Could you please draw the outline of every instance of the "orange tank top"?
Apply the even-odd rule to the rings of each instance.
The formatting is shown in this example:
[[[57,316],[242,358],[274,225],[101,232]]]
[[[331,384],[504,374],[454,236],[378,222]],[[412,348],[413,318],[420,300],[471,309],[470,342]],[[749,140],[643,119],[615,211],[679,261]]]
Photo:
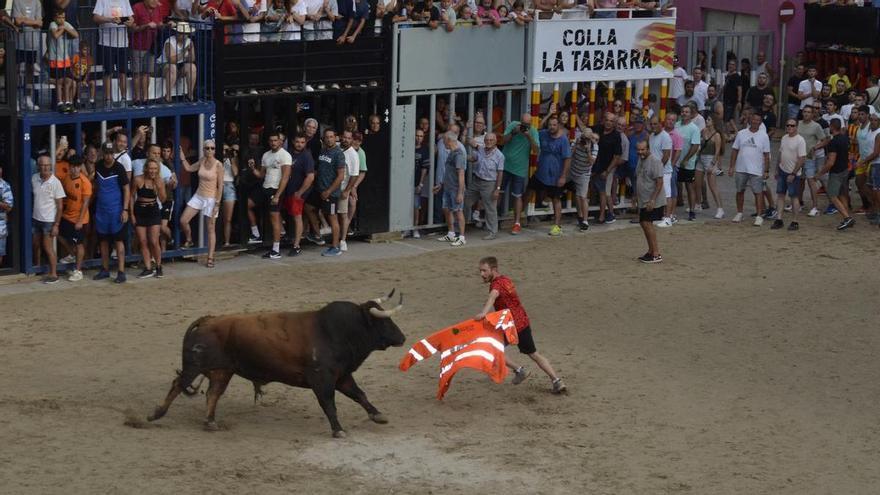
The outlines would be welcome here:
[[[212,167],[210,169],[206,167],[204,163],[199,167],[198,174],[199,182],[197,192],[197,194],[205,198],[217,198],[217,181],[218,171],[222,169],[218,162],[214,162]]]

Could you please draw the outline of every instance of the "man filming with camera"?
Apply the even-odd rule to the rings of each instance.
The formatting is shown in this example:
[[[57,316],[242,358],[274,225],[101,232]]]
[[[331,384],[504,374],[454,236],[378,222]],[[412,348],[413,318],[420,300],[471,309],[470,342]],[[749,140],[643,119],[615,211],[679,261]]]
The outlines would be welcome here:
[[[511,235],[517,235],[521,230],[521,217],[523,209],[523,197],[528,176],[529,158],[531,153],[537,153],[539,146],[539,138],[537,130],[531,124],[531,115],[525,112],[519,121],[512,121],[506,128],[502,138],[503,144],[504,165],[502,189],[510,192],[514,203],[514,224],[511,231]]]

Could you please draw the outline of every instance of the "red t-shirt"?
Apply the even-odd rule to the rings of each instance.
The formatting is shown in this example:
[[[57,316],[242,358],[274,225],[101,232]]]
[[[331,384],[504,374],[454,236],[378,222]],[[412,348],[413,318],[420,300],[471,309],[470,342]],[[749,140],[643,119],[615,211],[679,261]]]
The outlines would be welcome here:
[[[235,17],[237,14],[235,7],[231,2],[224,0],[209,0],[207,3],[206,8],[214,8],[219,12],[220,16],[227,17]]]
[[[490,284],[490,290],[497,290],[499,294],[495,301],[494,305],[496,312],[507,308],[511,311],[517,331],[519,332],[530,326],[529,318],[524,308],[521,303],[514,284],[510,278],[502,275],[495,278]]]
[[[151,10],[146,7],[145,2],[141,2],[134,5],[132,9],[134,21],[135,25],[140,26],[146,25],[152,22],[160,26],[162,25],[163,15],[160,5]],[[157,29],[148,28],[142,31],[132,33],[131,38],[131,49],[142,51],[153,49],[157,34]]]

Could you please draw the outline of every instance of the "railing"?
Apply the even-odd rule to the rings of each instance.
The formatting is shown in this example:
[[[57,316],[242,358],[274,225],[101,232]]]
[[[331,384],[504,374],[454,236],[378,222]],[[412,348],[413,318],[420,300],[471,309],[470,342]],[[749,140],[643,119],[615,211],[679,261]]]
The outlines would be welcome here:
[[[105,25],[97,27],[75,29],[69,26],[59,29],[38,30],[24,27],[15,36],[15,51],[7,49],[7,63],[14,63],[17,69],[14,84],[19,113],[48,112],[69,113],[83,111],[163,105],[210,100],[213,77],[211,35],[213,26],[203,23],[170,21],[155,28],[138,29],[133,25]]]

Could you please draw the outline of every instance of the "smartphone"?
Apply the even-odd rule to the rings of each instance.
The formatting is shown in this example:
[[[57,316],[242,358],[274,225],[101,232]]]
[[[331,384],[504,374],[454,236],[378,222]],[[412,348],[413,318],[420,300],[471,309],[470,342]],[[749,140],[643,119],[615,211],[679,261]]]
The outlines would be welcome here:
[[[59,139],[59,148],[67,148],[68,146],[68,140],[66,136],[67,135],[62,135]]]

